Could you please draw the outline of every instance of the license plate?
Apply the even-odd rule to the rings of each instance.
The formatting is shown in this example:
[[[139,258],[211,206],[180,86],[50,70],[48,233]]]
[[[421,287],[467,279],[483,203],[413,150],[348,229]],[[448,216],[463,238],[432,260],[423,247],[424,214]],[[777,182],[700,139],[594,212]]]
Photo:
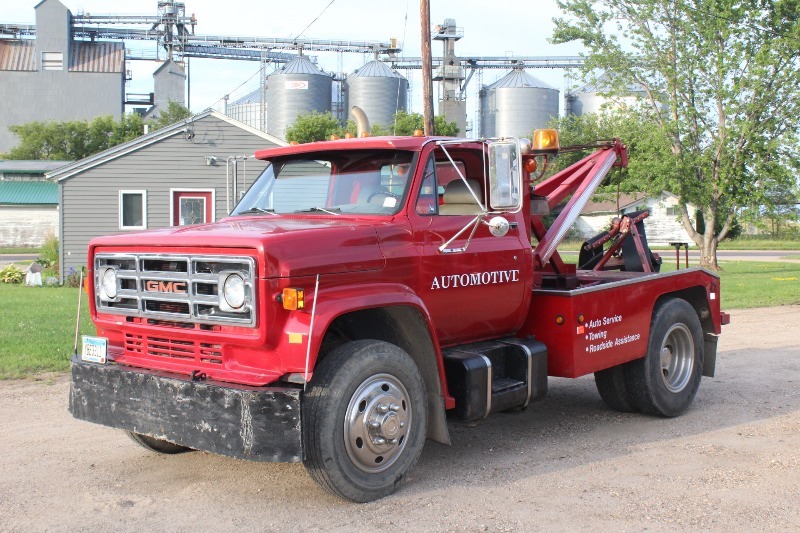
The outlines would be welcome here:
[[[88,336],[82,336],[82,353],[81,357],[82,361],[92,362],[96,363],[105,364],[107,360],[107,346],[108,340],[104,338]]]

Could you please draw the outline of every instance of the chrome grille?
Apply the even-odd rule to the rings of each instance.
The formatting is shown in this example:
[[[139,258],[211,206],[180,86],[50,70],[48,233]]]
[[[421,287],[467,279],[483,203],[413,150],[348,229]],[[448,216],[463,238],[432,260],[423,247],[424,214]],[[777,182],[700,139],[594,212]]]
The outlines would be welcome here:
[[[144,254],[114,254],[100,253],[95,256],[94,264],[95,270],[96,305],[99,312],[183,322],[206,324],[225,324],[255,326],[256,293],[255,286],[255,260],[250,257],[228,257]],[[245,304],[238,310],[221,307],[219,293],[226,275],[239,273],[245,281]],[[117,283],[115,298],[105,298],[100,288],[100,277],[109,267],[115,271]]]

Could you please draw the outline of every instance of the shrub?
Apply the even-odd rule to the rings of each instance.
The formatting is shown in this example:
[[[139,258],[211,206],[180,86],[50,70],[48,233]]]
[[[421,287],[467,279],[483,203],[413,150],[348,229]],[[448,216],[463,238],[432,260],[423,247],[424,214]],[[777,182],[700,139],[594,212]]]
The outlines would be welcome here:
[[[64,282],[67,287],[74,288],[80,287],[81,283],[81,270],[76,270],[72,267],[70,267],[69,271],[65,278]]]
[[[48,272],[58,276],[59,252],[59,243],[58,238],[51,233],[46,239],[42,247],[39,257],[36,262],[42,265]]]
[[[4,283],[22,283],[25,277],[24,272],[13,264],[11,264],[0,270],[0,281]]]

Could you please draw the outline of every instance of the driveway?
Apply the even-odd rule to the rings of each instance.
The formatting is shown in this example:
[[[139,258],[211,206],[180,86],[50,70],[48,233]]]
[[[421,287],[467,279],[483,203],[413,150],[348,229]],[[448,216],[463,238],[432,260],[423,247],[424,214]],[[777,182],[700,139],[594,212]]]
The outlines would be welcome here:
[[[68,386],[65,376],[53,376],[43,381],[0,381],[0,531],[376,531],[699,531],[799,531],[800,525],[800,350],[795,329],[800,305],[765,309],[734,310],[721,338],[716,378],[704,378],[693,406],[681,417],[666,419],[609,411],[600,400],[591,376],[575,380],[550,378],[548,395],[523,412],[498,414],[473,427],[451,424],[452,447],[427,442],[420,461],[400,492],[376,502],[356,505],[331,496],[315,485],[299,464],[252,463],[196,452],[172,456],[152,454],[136,445],[119,431],[72,419],[66,409]]]

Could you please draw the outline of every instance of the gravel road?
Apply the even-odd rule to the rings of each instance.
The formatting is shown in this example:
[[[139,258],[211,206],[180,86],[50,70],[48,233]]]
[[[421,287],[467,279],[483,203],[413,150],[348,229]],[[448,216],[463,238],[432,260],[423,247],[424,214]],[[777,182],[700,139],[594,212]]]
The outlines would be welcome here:
[[[137,446],[120,432],[72,419],[66,409],[68,385],[65,375],[42,381],[0,381],[0,531],[82,530],[95,531],[335,530],[340,531],[389,529],[410,531],[541,530],[555,531],[800,530],[800,344],[796,336],[800,306],[734,311],[721,339],[716,379],[704,379],[692,408],[676,420],[613,413],[602,405],[591,377],[577,380],[550,379],[550,394],[521,413],[496,415],[477,427],[451,425],[452,448],[428,442],[419,463],[401,492],[380,501],[358,505],[327,495],[312,482],[300,465],[250,463],[201,453],[159,457]]]

